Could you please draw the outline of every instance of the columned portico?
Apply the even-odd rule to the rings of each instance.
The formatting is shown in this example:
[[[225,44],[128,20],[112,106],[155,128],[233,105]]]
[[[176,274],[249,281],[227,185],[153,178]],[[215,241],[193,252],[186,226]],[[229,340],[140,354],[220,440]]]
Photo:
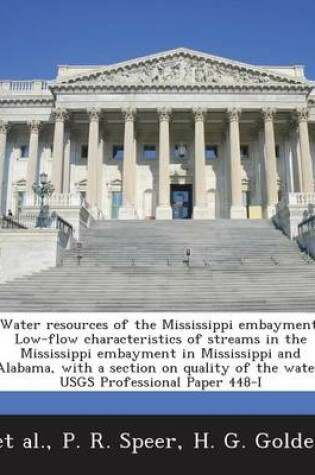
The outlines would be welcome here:
[[[239,219],[246,218],[246,210],[244,206],[242,206],[242,180],[241,169],[240,146],[240,142],[239,121],[241,113],[241,110],[237,108],[232,108],[227,110],[227,116],[229,124],[229,154],[230,176],[230,195],[231,199],[230,208],[230,217],[233,219]]]
[[[135,198],[135,178],[136,156],[135,124],[136,109],[132,108],[125,108],[123,112],[125,124],[124,129],[124,149],[123,172],[123,178],[122,182],[123,186],[123,204],[119,211],[119,219],[136,219]]]
[[[304,203],[313,191],[313,169],[315,158],[315,86],[305,78],[303,68],[299,66],[280,68],[249,65],[182,48],[115,65],[100,67],[61,67],[56,80],[49,82],[0,82],[0,185],[2,189],[2,212],[7,208],[18,211],[34,202],[32,187],[40,171],[46,172],[55,188],[53,200],[63,206],[82,205],[94,219],[183,219],[244,218],[256,219],[273,216],[279,206],[278,200],[290,193],[299,194],[296,199]],[[106,116],[106,136],[102,131],[101,112]],[[13,131],[7,140],[7,123]]]
[[[54,112],[53,114],[55,118],[54,142],[53,145],[53,154],[52,177],[52,184],[54,185],[56,193],[63,193],[63,169],[64,147],[64,130],[65,122],[68,118],[68,114],[66,110],[58,108]]]
[[[158,184],[159,182],[158,197],[158,206],[156,212],[156,219],[172,219],[172,211],[170,205],[170,173],[169,169],[170,163],[170,128],[171,108],[158,108],[159,124],[159,177]]]
[[[206,177],[205,148],[205,125],[206,109],[196,108],[193,111],[195,123],[195,167],[194,171],[195,175],[195,200],[193,214],[193,219],[205,219],[214,218],[215,210],[208,207],[206,200]]]
[[[0,123],[0,211],[2,214],[5,210],[4,209],[3,202],[4,174],[5,161],[6,153],[7,134],[8,130],[8,122],[1,120]]]
[[[39,135],[41,124],[39,121],[32,121],[29,123],[30,131],[29,156],[27,171],[26,190],[27,195],[32,193],[32,185],[37,181],[38,159],[38,155]]]

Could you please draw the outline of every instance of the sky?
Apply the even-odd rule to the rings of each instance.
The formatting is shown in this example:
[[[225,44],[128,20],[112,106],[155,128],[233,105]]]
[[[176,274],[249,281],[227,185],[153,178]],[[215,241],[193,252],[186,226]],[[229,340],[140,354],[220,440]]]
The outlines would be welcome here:
[[[306,66],[306,76],[315,81],[315,0],[154,0],[53,0],[2,0],[0,10],[0,80],[11,79],[52,79],[56,76],[57,66],[63,64],[105,65],[179,47],[185,47],[251,64],[264,65],[281,65],[302,64]]]

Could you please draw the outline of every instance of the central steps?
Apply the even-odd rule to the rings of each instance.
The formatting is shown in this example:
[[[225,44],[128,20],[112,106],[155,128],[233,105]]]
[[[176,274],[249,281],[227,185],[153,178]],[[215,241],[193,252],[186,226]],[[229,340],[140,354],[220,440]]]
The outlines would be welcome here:
[[[99,222],[82,233],[81,259],[78,260],[76,247],[63,253],[62,266],[25,277],[0,286],[0,302],[2,311],[60,311],[64,312],[133,311],[313,311],[315,307],[313,284],[315,280],[315,265],[302,254],[295,242],[290,241],[267,220],[250,221],[244,220],[216,220],[210,221],[117,221]],[[191,251],[190,263],[185,262],[185,251],[188,247]]]
[[[181,267],[185,266],[185,251],[189,248],[191,253],[190,266],[224,266],[228,268],[243,265],[251,266],[262,265],[293,265],[301,263],[302,259],[300,252],[292,252],[297,250],[295,244],[286,239],[273,227],[269,221],[224,220],[210,221],[186,221],[152,221],[148,222],[138,221],[115,221],[103,223],[96,223],[93,228],[85,231],[82,236],[83,246],[80,252],[80,265],[85,266],[100,266],[105,265],[113,267],[146,266],[170,266]],[[64,255],[62,262],[64,266],[76,266],[78,262],[78,251],[74,249]]]

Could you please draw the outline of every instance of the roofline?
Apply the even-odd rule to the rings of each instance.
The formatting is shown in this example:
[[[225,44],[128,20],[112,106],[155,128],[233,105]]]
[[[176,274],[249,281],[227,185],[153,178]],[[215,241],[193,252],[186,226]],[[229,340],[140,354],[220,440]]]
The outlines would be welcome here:
[[[98,67],[93,70],[93,67],[83,68],[88,71],[74,72],[63,77],[59,77],[54,87],[57,88],[62,84],[67,83],[72,83],[83,78],[87,74],[97,74],[107,70],[113,70],[130,66],[134,63],[139,63],[147,61],[152,61],[161,57],[175,55],[181,53],[189,55],[203,57],[206,59],[232,65],[236,67],[247,69],[252,69],[258,71],[262,71],[264,67],[238,61],[231,59],[218,56],[212,54],[181,47],[147,55],[136,58],[132,58],[119,63],[115,63]],[[265,67],[274,76],[291,81],[302,83],[309,88],[311,83],[305,76],[297,78],[285,73],[273,71],[272,69],[277,67],[269,65]],[[282,67],[285,68],[284,64]]]
[[[117,65],[123,63],[105,63],[103,64],[92,64],[88,65],[74,64],[59,64],[58,63],[57,68],[64,68],[69,67],[87,69],[102,68],[104,67]],[[278,68],[282,69],[291,68],[305,68],[306,66],[302,64],[291,64],[285,65],[271,64],[255,65],[248,63],[243,63],[244,65],[251,66],[258,68]],[[134,60],[145,58],[149,58],[149,56],[146,57],[136,58],[129,60],[124,61],[127,62]],[[230,60],[226,59],[226,61],[232,61],[237,62],[235,61],[230,59]],[[166,53],[167,51],[163,52],[159,53],[161,54]],[[224,58],[216,57],[219,59],[223,59]],[[206,54],[208,53],[203,53]]]
[[[256,67],[270,68],[278,68],[282,69],[289,68],[305,68],[305,65],[303,64],[290,64],[286,65],[280,64],[282,65],[274,64],[269,64],[267,65],[256,65]]]

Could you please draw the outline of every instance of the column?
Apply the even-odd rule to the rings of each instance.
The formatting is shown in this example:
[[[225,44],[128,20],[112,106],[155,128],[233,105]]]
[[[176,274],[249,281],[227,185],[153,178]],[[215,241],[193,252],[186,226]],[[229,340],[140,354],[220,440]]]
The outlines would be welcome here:
[[[229,204],[230,200],[229,196],[230,182],[229,172],[228,157],[228,132],[225,121],[224,121],[220,136],[220,140],[219,145],[220,149],[219,172],[216,179],[216,184],[217,192],[216,199],[218,196],[219,202],[219,210],[216,204],[216,213],[218,213],[217,217],[227,219],[230,215],[230,209]]]
[[[195,125],[195,176],[194,195],[195,199],[193,215],[193,219],[205,219],[214,218],[215,214],[215,209],[211,210],[207,207],[206,186],[206,171],[205,148],[205,125],[206,109],[198,108],[193,110]]]
[[[253,138],[253,152],[254,182],[254,187],[251,206],[250,207],[250,218],[262,218],[262,183],[263,179],[262,172],[262,153],[263,147],[261,141],[261,136],[262,134],[260,129],[257,129],[256,133]]]
[[[284,137],[284,160],[285,182],[285,191],[288,192],[292,192],[294,188],[293,181],[293,172],[292,153],[290,141],[288,137]]]
[[[70,192],[70,172],[71,152],[71,148],[72,130],[71,130],[66,133],[65,134],[65,141],[64,139],[65,145],[64,149],[63,178],[63,193],[65,194],[69,194]]]
[[[169,170],[170,158],[170,127],[171,109],[167,108],[159,108],[157,112],[159,117],[159,179],[158,202],[158,206],[156,210],[156,219],[172,219],[172,210],[170,204],[170,174]]]
[[[313,192],[314,190],[314,186],[313,169],[310,148],[308,125],[309,112],[307,107],[303,107],[296,110],[296,116],[298,124],[300,144],[301,162],[302,187],[302,191],[306,193]]]
[[[8,125],[7,121],[0,120],[0,208],[1,214],[5,213],[6,211],[4,207],[5,206],[3,194],[4,184],[4,172],[5,166],[6,148]]]
[[[297,129],[297,122],[296,117],[294,114],[290,119],[288,126],[288,131],[291,151],[292,167],[293,188],[292,189],[293,192],[302,192],[302,177],[301,164],[300,141]]]
[[[36,181],[37,183],[38,159],[39,131],[41,126],[41,122],[35,120],[28,123],[30,130],[29,155],[27,170],[26,189],[26,194],[33,196],[32,186]]]
[[[229,143],[230,183],[230,219],[246,219],[246,210],[244,206],[242,206],[242,177],[241,168],[240,145],[239,118],[240,118],[241,110],[237,108],[232,108],[227,110],[227,115],[229,123]]]
[[[103,168],[104,152],[106,137],[106,132],[107,132],[104,127],[101,127],[100,134],[99,146],[97,163],[96,166],[96,173],[98,181],[97,188],[97,195],[96,200],[98,208],[101,209],[103,208]],[[105,182],[104,185],[105,187]]]
[[[275,152],[275,147],[274,128],[273,119],[275,114],[275,110],[271,108],[266,108],[262,110],[264,122],[265,140],[265,167],[266,189],[266,217],[270,218],[275,212],[275,207],[278,201],[277,166]]]
[[[294,173],[293,152],[292,141],[291,134],[292,136],[291,123],[289,125],[284,136],[284,154],[285,166],[286,188],[286,192],[294,192],[295,187],[294,184]]]
[[[59,108],[54,111],[55,123],[54,139],[53,148],[53,159],[52,174],[51,181],[55,188],[55,193],[63,193],[63,166],[64,144],[64,124],[68,117],[67,111]]]
[[[89,131],[88,154],[88,167],[87,190],[87,201],[92,207],[96,207],[97,201],[97,187],[98,183],[97,168],[98,157],[99,147],[99,125],[101,113],[99,109],[93,108],[88,110],[89,120]]]
[[[135,136],[135,125],[136,109],[130,108],[123,109],[125,123],[124,140],[123,178],[123,203],[119,211],[119,219],[136,219],[135,200],[135,169],[136,165]]]
[[[252,188],[252,206],[260,206],[261,200],[261,174],[260,157],[259,140],[258,135],[257,133],[257,137],[253,137],[253,147],[252,145],[253,153],[253,168],[254,168],[253,172],[254,180]]]

